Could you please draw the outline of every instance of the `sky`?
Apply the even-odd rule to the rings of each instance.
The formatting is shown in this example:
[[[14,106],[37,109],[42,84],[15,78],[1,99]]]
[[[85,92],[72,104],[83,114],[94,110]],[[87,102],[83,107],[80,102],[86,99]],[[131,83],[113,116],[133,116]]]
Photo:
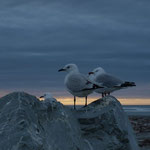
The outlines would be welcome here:
[[[0,4],[0,82],[0,96],[4,96],[4,95],[14,91],[24,91],[39,96],[46,92],[51,92],[54,96],[59,98],[60,100],[72,96],[65,90],[64,81],[65,73],[58,73],[58,69],[62,68],[65,64],[74,63],[78,65],[80,72],[85,74],[97,67],[101,66],[109,73],[114,75],[125,81],[132,81],[136,82],[136,87],[112,93],[118,98],[127,99],[138,99],[142,103],[144,98],[150,105],[150,21],[149,17],[150,11],[150,0],[115,0],[111,1],[101,0],[82,0],[13,0],[1,0]],[[94,95],[90,97],[97,97],[100,95]]]

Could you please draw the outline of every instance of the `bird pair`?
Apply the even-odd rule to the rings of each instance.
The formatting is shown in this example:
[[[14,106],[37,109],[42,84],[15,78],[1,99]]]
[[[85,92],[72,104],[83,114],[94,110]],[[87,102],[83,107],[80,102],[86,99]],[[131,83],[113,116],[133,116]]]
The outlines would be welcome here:
[[[135,86],[135,83],[133,82],[125,82],[111,75],[106,73],[103,68],[100,67],[95,69],[91,72],[89,72],[88,76],[84,76],[86,75],[80,73],[78,68],[77,65],[73,64],[67,64],[61,69],[57,71],[61,72],[59,71],[63,71],[67,72],[64,83],[67,88],[67,89],[74,97],[74,109],[76,109],[76,97],[85,97],[85,106],[87,106],[87,96],[93,92],[94,91],[98,93],[102,93],[102,97],[107,94],[109,95],[112,92],[116,90],[131,86]]]

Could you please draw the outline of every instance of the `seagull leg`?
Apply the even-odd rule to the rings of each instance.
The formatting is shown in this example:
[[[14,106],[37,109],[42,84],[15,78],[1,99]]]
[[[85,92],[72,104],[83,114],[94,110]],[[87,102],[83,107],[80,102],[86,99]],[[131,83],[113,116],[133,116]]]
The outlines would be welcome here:
[[[104,93],[102,93],[102,97],[104,97]]]
[[[87,106],[87,95],[85,98],[85,106]]]
[[[76,109],[76,97],[74,95],[74,109]]]

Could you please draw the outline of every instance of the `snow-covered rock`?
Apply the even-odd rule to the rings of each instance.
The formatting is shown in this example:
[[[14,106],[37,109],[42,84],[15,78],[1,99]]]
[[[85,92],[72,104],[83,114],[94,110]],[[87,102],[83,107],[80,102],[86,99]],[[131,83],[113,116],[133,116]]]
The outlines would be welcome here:
[[[0,150],[138,150],[137,142],[136,142],[131,126],[125,113],[124,113],[120,104],[114,97],[107,97],[96,101],[88,105],[87,107],[76,110],[71,109],[68,107],[63,105],[59,102],[55,101],[52,103],[48,103],[43,101],[39,101],[36,97],[23,92],[14,92],[0,99]]]

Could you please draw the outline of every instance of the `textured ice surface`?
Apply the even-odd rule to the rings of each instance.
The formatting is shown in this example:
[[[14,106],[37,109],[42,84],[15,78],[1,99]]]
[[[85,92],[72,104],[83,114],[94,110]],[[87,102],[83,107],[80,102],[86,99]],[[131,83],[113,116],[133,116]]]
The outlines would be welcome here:
[[[96,101],[90,104],[86,107],[82,108],[78,110],[74,110],[67,107],[56,101],[53,101],[53,103],[46,101],[39,101],[36,97],[23,92],[14,92],[0,99],[0,150],[138,150],[138,148],[133,131],[127,117],[122,108],[119,102],[113,97],[106,97],[102,99]]]

